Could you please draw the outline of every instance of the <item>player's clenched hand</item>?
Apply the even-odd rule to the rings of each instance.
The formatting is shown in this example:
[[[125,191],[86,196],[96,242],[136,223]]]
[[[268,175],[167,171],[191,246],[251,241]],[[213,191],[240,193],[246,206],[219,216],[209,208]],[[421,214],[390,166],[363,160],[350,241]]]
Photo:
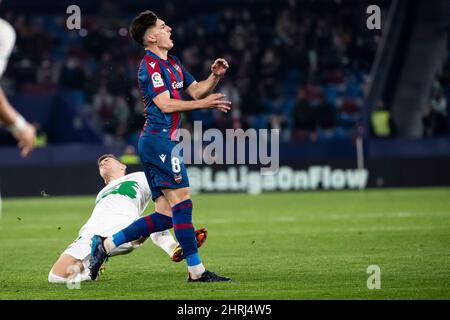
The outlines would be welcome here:
[[[226,72],[229,67],[229,66],[228,62],[224,59],[223,58],[219,58],[218,60],[217,58],[211,67],[211,71],[214,75],[218,77],[222,77]]]
[[[21,157],[25,157],[31,152],[35,145],[36,139],[36,130],[31,124],[27,123],[22,130],[21,130],[13,135],[18,142],[18,146],[21,150]]]
[[[202,98],[202,102],[205,107],[206,108],[217,109],[222,112],[227,113],[230,109],[231,111],[231,102],[226,100],[224,100],[225,95],[221,93],[215,93],[210,95],[203,99]]]

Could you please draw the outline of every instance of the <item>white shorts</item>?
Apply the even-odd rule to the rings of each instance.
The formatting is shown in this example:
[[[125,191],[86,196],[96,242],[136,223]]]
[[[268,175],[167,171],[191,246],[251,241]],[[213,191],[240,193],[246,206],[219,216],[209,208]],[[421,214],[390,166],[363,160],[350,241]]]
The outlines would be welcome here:
[[[79,236],[73,243],[69,245],[63,253],[71,256],[76,259],[81,261],[85,269],[89,268],[89,261],[91,250],[92,236]],[[111,256],[119,255],[123,254],[127,254],[140,246],[141,245],[134,245],[130,243],[125,243],[116,248],[111,252]]]

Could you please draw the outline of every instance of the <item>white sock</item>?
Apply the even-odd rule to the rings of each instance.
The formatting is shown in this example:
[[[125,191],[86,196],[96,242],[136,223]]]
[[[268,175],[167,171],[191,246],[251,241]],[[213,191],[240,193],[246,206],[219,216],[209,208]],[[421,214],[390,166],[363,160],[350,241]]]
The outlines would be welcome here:
[[[71,281],[70,279],[66,278],[56,275],[51,272],[50,272],[48,276],[48,279],[49,283],[61,284],[65,284],[69,281]],[[89,269],[85,269],[80,273],[79,278],[78,276],[79,281],[90,281],[91,279],[89,273]]]
[[[61,277],[52,273],[53,272],[49,272],[48,277],[48,282],[51,283],[59,284],[63,284],[67,283],[68,278]]]
[[[112,237],[107,237],[104,241],[103,245],[104,245],[106,252],[109,253],[114,249],[116,248],[116,246],[113,241]]]
[[[188,271],[192,279],[195,279],[193,280],[200,278],[201,276],[206,270],[202,263],[199,264],[194,266],[188,266]]]
[[[80,281],[90,281],[92,280],[90,276],[90,270],[86,268],[80,273]]]
[[[154,244],[158,246],[162,249],[170,256],[172,256],[173,252],[177,246],[178,244],[175,240],[171,233],[167,230],[165,230],[165,231],[152,233],[150,236]]]

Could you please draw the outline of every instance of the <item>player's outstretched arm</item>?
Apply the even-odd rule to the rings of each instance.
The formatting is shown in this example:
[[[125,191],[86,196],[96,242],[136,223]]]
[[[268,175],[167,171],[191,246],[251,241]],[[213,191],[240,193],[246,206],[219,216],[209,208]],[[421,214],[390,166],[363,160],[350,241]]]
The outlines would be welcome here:
[[[21,150],[21,155],[24,157],[28,155],[34,147],[35,143],[36,133],[35,128],[26,121],[10,104],[2,89],[0,87],[0,121],[6,124],[13,135],[18,142],[18,145]]]
[[[220,80],[224,75],[229,67],[228,62],[224,59],[220,58],[215,60],[211,67],[211,72],[210,76],[206,79],[197,83],[196,81],[188,87],[186,91],[192,98],[196,100],[204,98],[211,94],[217,85]]]
[[[198,100],[190,101],[186,101],[175,99],[170,98],[170,95],[168,91],[165,91],[154,98],[153,100],[158,107],[165,113],[169,113],[190,111],[200,109],[217,109],[225,113],[227,113],[231,108],[231,102],[224,99],[224,95],[220,93],[211,94],[205,98]]]

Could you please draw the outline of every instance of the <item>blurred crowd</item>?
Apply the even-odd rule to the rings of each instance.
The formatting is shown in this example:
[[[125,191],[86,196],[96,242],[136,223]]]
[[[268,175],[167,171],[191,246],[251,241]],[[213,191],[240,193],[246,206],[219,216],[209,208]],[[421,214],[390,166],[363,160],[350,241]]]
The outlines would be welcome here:
[[[450,119],[448,103],[450,96],[450,50],[448,62],[436,76],[432,86],[427,106],[423,112],[422,117],[423,137],[426,138],[448,135],[450,132]],[[382,138],[395,137],[397,129],[392,117],[389,106],[386,106],[383,101],[379,101],[374,107],[370,120],[370,129],[372,137]]]
[[[301,8],[296,1],[248,1],[245,6],[230,5],[219,10],[213,6],[196,7],[195,13],[187,12],[186,8],[168,3],[156,11],[173,29],[174,48],[172,53],[179,56],[185,67],[199,80],[208,76],[214,58],[225,57],[232,66],[218,89],[234,103],[231,116],[216,112],[197,111],[185,114],[184,125],[188,127],[196,120],[201,120],[204,128],[281,128],[283,141],[310,141],[353,138],[361,121],[365,79],[369,73],[380,37],[379,32],[365,29],[364,1],[339,3],[302,2]],[[4,18],[13,24],[18,34],[17,44],[2,85],[11,94],[35,94],[68,91],[95,127],[102,128],[105,143],[122,143],[134,146],[143,123],[143,107],[136,85],[136,72],[144,51],[130,39],[127,28],[136,12],[124,12],[111,1],[104,1],[98,13],[82,15],[82,30],[69,31],[66,27],[66,16],[33,16],[6,12]],[[441,89],[435,91],[430,109],[438,112],[445,110]]]
[[[450,119],[448,111],[448,100],[450,96],[450,64],[447,64],[442,71],[436,78],[430,96],[429,103],[423,115],[424,137],[430,137],[448,134],[450,125]],[[450,53],[449,55],[449,62],[450,60]]]

